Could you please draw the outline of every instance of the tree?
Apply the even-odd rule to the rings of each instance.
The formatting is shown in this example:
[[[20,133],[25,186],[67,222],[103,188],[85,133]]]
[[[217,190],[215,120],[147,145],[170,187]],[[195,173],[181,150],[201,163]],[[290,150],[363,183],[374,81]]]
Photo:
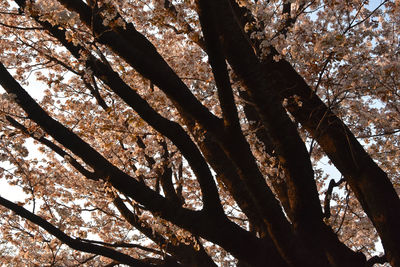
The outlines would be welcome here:
[[[16,204],[0,196],[1,213],[2,263],[23,266],[61,265],[114,266],[121,264],[136,266],[342,266],[371,266],[378,262],[400,267],[400,233],[399,160],[400,98],[399,35],[400,2],[387,0],[379,3],[364,1],[164,0],[87,1],[77,0],[2,0],[0,15],[0,83],[6,92],[1,99],[1,174],[10,184],[20,186],[25,194],[24,200]],[[328,161],[337,168],[340,177],[324,171],[322,163]],[[43,91],[43,98],[34,100],[24,88]],[[385,255],[375,255],[375,244],[381,238]],[[28,140],[32,140],[42,154],[29,153]],[[33,76],[43,84],[32,86]]]

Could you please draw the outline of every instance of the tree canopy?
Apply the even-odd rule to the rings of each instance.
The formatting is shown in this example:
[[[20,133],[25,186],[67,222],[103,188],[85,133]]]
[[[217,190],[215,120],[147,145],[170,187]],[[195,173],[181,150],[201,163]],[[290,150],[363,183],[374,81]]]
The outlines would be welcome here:
[[[373,1],[295,0],[80,0],[0,0],[0,84],[3,89],[0,101],[0,174],[3,181],[23,189],[19,202],[12,202],[4,197],[4,190],[0,190],[0,262],[8,266],[308,266],[371,266],[378,264],[400,267],[400,137],[400,2],[396,0]],[[380,241],[384,251],[375,248]]]

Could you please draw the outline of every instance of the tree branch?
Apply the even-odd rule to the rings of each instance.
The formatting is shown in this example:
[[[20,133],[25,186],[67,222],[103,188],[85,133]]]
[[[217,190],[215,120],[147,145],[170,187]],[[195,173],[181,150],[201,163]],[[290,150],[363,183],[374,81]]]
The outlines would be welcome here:
[[[173,172],[171,167],[168,167],[169,157],[168,147],[166,141],[163,139],[164,140],[160,141],[161,145],[162,146],[164,151],[163,156],[164,161],[163,164],[163,168],[162,172],[160,176],[161,185],[165,194],[167,198],[181,205],[184,204],[184,199],[180,198],[177,193],[174,187],[172,180],[172,176]]]
[[[282,78],[274,80],[278,83],[274,87],[280,91],[281,99],[290,98],[295,95],[301,98],[302,106],[290,105],[287,109],[317,141],[323,150],[349,183],[352,190],[376,228],[381,238],[386,251],[389,262],[400,262],[400,252],[397,247],[400,242],[400,230],[398,226],[400,205],[400,200],[387,175],[372,159],[347,127],[321,100],[287,61],[283,59],[276,63],[271,57],[264,65],[264,72],[269,73],[274,72]]]
[[[122,199],[117,196],[113,202],[121,214],[126,220],[129,223],[157,244],[184,264],[188,266],[199,266],[197,267],[206,266],[216,266],[212,259],[207,254],[202,246],[201,246],[199,251],[195,250],[193,246],[184,244],[178,240],[175,242],[171,242],[165,238],[159,233],[155,230],[154,230],[144,222],[140,220],[138,216],[129,210],[124,203]]]
[[[273,86],[273,81],[278,78],[272,73],[266,75],[257,57],[254,53],[250,42],[240,27],[228,1],[208,1],[212,6],[218,20],[218,28],[223,40],[222,44],[225,55],[231,66],[242,82],[254,102],[263,124],[267,128],[288,177],[288,190],[290,198],[290,203],[293,211],[294,225],[297,231],[310,234],[323,229],[322,214],[312,168],[307,150],[299,135],[295,126],[287,115]],[[289,247],[295,239],[287,236],[284,242],[281,231],[271,233],[281,250],[287,255],[293,256],[293,250]],[[295,261],[305,257],[297,254]],[[283,231],[286,235],[290,235],[290,229]],[[265,217],[269,220],[273,221],[272,216]],[[281,224],[273,227],[282,228]],[[320,251],[321,259],[324,257]]]
[[[140,261],[120,252],[106,247],[100,246],[93,244],[82,242],[78,239],[72,238],[48,222],[44,219],[30,212],[24,208],[18,205],[11,202],[0,196],[0,205],[1,205],[11,210],[20,216],[28,220],[44,229],[65,244],[74,249],[85,252],[104,256],[117,261],[128,265],[133,266],[151,267],[153,265],[145,264]]]
[[[65,159],[78,171],[87,178],[91,180],[98,181],[99,179],[103,179],[106,177],[101,177],[100,175],[95,172],[91,172],[89,171],[80,164],[72,157],[67,153],[60,147],[43,136],[36,136],[35,133],[31,133],[27,130],[25,126],[21,124],[11,117],[7,115],[6,118],[14,127],[20,130],[25,134],[45,145],[51,149],[59,155]]]
[[[267,66],[266,71],[274,70],[279,72],[285,78],[281,81],[282,85],[275,87],[280,89],[282,98],[289,98],[294,95],[297,95],[302,103],[301,108],[297,105],[291,105],[287,107],[288,110],[316,140],[332,162],[348,182],[352,190],[379,233],[386,251],[389,262],[396,261],[400,262],[400,253],[398,249],[398,244],[400,244],[400,228],[398,227],[400,204],[400,200],[392,184],[387,175],[373,160],[364,149],[347,126],[328,108],[306,83],[302,77],[297,73],[287,61],[281,60]],[[384,223],[380,218],[385,218]]]
[[[223,212],[219,197],[218,191],[211,173],[203,157],[195,144],[179,124],[165,118],[155,111],[136,91],[126,84],[114,70],[107,64],[95,58],[90,56],[87,62],[88,67],[90,67],[96,76],[102,80],[106,84],[147,122],[151,126],[156,130],[171,140],[179,149],[190,165],[199,181],[201,187],[204,205],[204,209],[214,214],[218,214],[222,216]],[[67,41],[65,37],[65,31],[56,26],[54,26],[47,22],[41,20],[37,17],[32,17],[41,25],[54,37],[69,50],[72,55],[79,59],[81,54],[85,49],[80,46]],[[25,0],[15,0],[22,7],[24,8]]]
[[[259,221],[253,221],[254,217],[248,207],[250,203],[254,203],[258,213],[262,216],[273,210],[276,221],[283,220],[278,224],[283,225],[287,222],[282,213],[280,208],[273,195],[266,184],[263,176],[259,170],[249,146],[242,132],[240,125],[229,76],[220,41],[221,37],[217,31],[217,25],[214,12],[208,12],[214,8],[207,3],[199,0],[198,5],[199,15],[206,46],[206,51],[209,57],[209,61],[212,68],[217,87],[220,104],[223,114],[225,129],[223,134],[211,132],[223,150],[219,152],[219,148],[212,142],[201,142],[203,151],[208,157],[209,162],[216,162],[211,158],[218,154],[218,161],[225,157],[220,154],[226,154],[231,161],[235,164],[234,169],[231,167],[224,166],[225,169],[237,170],[240,178],[244,183],[248,190],[242,189],[240,190],[234,189],[239,187],[237,183],[232,187],[232,178],[237,176],[237,174],[230,174],[228,179],[224,179],[224,175],[221,177],[229,190],[253,222],[262,232],[264,227]],[[217,164],[213,164],[220,174],[225,173]],[[248,198],[246,194],[250,193],[250,201],[245,204],[243,200]],[[277,214],[282,214],[282,217],[278,218]],[[213,153],[205,152],[208,151],[214,151]],[[271,219],[271,215],[266,218]],[[230,165],[226,160],[225,162]]]
[[[330,202],[332,194],[333,189],[343,183],[345,180],[342,178],[337,182],[336,183],[334,179],[331,179],[325,196],[324,205],[324,217],[327,219],[329,219],[331,215],[330,208]]]
[[[238,23],[240,19],[236,19],[229,4],[223,0],[215,2],[214,11],[218,13],[219,27],[221,32],[225,54],[230,64],[249,94],[262,121],[264,126],[267,130],[286,175],[288,188],[288,193],[295,229],[298,234],[318,239],[307,243],[313,250],[313,261],[323,265],[327,260],[327,254],[331,253],[328,247],[334,246],[348,258],[340,260],[348,264],[352,262],[362,262],[366,259],[352,252],[342,243],[338,239],[322,221],[323,216],[309,156],[305,146],[298,134],[296,127],[287,115],[281,104],[280,96],[276,93],[276,88],[280,86],[278,82],[284,82],[288,79],[271,69],[266,70],[265,63],[261,63],[253,51],[252,46]],[[271,234],[283,255],[287,255],[298,264],[305,264],[310,258],[304,257],[304,253],[293,255],[289,240],[283,241],[284,236],[273,236],[273,231]],[[231,1],[232,5],[237,5],[236,1]],[[316,235],[317,230],[320,234]],[[316,247],[317,242],[320,246]],[[332,255],[328,257],[333,259]],[[327,247],[321,246],[323,244]]]
[[[213,211],[194,211],[181,207],[176,203],[169,200],[163,197],[119,169],[108,161],[88,144],[81,139],[71,131],[48,115],[27,93],[15,80],[8,72],[4,65],[0,64],[0,83],[7,93],[13,95],[13,97],[28,115],[28,117],[34,121],[56,140],[71,151],[99,173],[101,177],[106,177],[106,179],[113,187],[144,205],[148,210],[173,223],[195,234],[221,245],[233,254],[239,257],[247,257],[241,252],[251,248],[257,250],[262,249],[265,247],[262,241],[230,221],[224,216],[213,215]],[[253,257],[247,259],[251,262],[255,260]]]
[[[156,254],[163,255],[163,252],[136,244],[121,242],[109,243],[95,240],[91,240],[87,239],[78,238],[76,239],[82,242],[100,245],[107,247],[124,248],[137,248],[144,251],[149,252]]]
[[[241,131],[236,106],[234,100],[232,89],[226,63],[225,60],[217,31],[215,22],[213,16],[213,12],[208,12],[213,8],[204,1],[198,1],[198,12],[202,29],[204,35],[206,51],[209,57],[208,60],[211,66],[218,91],[218,95],[223,115],[224,123],[227,130],[234,131]]]
[[[131,23],[126,24],[126,27],[114,26],[112,27],[104,26],[102,18],[97,14],[92,12],[91,8],[80,0],[59,0],[59,2],[67,8],[78,13],[81,19],[88,27],[93,29],[97,41],[108,46],[117,54],[124,59],[136,70],[143,76],[151,81],[169,97],[184,117],[188,116],[202,124],[208,129],[215,129],[221,126],[220,119],[215,116],[204,106],[199,102],[184,83],[168,65],[148,39],[137,31]]]
[[[215,151],[217,154],[225,153],[234,164],[242,181],[249,191],[251,200],[256,206],[257,212],[269,222],[270,230],[276,227],[275,231],[283,233],[287,235],[291,234],[291,228],[283,214],[281,209],[273,194],[266,184],[265,180],[258,168],[251,151],[249,145],[245,139],[239,125],[236,108],[233,95],[220,40],[225,38],[219,31],[219,26],[216,18],[221,14],[209,11],[216,9],[214,5],[206,1],[198,1],[198,6],[200,19],[205,38],[207,51],[209,58],[217,84],[219,97],[224,114],[224,119],[226,127],[225,133],[221,136],[217,136],[217,142],[224,150],[217,152],[217,148],[209,142],[204,144],[211,146],[207,149]],[[237,185],[231,187],[229,181],[226,181],[228,187],[235,197],[241,196],[242,200],[236,198],[238,203],[242,203],[244,190],[241,191],[232,189]],[[255,221],[253,223],[260,228],[264,227]],[[248,208],[244,208],[245,211],[251,212]],[[248,215],[252,220],[252,214]],[[217,166],[216,168],[222,169]]]
[[[14,79],[8,72],[6,68],[0,63],[0,83],[9,94],[14,95],[17,102],[24,110],[28,115],[28,117],[34,121],[56,140],[81,158],[90,166],[97,171],[101,177],[107,177],[113,186],[117,189],[132,197],[153,211],[157,211],[168,218],[173,221],[179,220],[186,221],[189,217],[195,220],[199,219],[197,213],[176,206],[176,204],[172,203],[123,172],[109,162],[90,146],[71,131],[49,116],[26,92]],[[178,215],[181,211],[188,218],[184,219]]]

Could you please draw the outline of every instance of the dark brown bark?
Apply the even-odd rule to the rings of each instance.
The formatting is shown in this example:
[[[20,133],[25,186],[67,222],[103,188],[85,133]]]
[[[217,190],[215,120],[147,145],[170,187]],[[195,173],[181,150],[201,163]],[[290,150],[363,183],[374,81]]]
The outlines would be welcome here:
[[[248,182],[254,193],[260,207],[270,213],[269,218],[276,220],[275,227],[281,228],[285,223],[285,219],[280,208],[269,189],[266,185],[263,177],[259,172],[256,164],[252,158],[250,150],[248,145],[242,136],[222,133],[218,130],[219,121],[212,122],[210,118],[205,118],[209,115],[192,113],[189,109],[188,113],[205,126],[213,132],[218,134],[219,140],[223,140],[224,149],[241,165],[240,169],[243,175],[254,176]],[[105,32],[110,35],[106,38],[105,34],[101,34],[102,42],[109,46],[146,77],[146,71],[141,64],[152,64],[151,71],[154,72],[155,65],[161,75],[169,75],[173,80],[177,77],[171,70],[166,70],[166,64],[159,55],[153,46],[141,35],[132,28],[127,30],[119,29],[115,33],[111,31]],[[133,90],[127,88],[127,87],[115,72],[100,62],[96,61],[97,66],[93,66],[93,71],[97,71],[96,76],[101,77],[105,83],[115,90],[117,94],[121,97],[147,121],[149,116],[155,113],[151,108],[147,108],[141,112],[137,109],[148,104],[137,96],[134,96]],[[99,33],[106,30],[99,21],[93,26],[90,24],[94,20],[89,20],[90,8],[79,1],[73,1],[66,3],[62,3],[67,7],[77,11],[88,26],[98,27]],[[179,145],[182,139],[183,134],[177,134],[177,130],[170,134],[166,132],[178,127],[174,127],[166,125],[162,127],[164,130],[160,131],[159,123],[149,124],[172,140],[176,140],[175,144],[182,150],[185,147]],[[128,53],[125,49],[130,42],[130,50],[134,46],[138,45],[138,49],[142,49],[142,53],[149,53],[146,62],[142,62],[136,58],[132,57],[132,53]],[[174,96],[169,95],[168,90],[168,85],[159,82],[163,77],[155,77],[152,72],[151,81],[156,84],[174,101]],[[218,210],[214,207],[216,204],[215,198],[212,196],[209,202],[205,197],[205,209],[214,213]],[[181,83],[175,82],[175,88],[181,88],[181,95],[188,95],[186,86],[184,89],[180,84]],[[187,98],[179,100],[177,105],[178,107],[184,103],[190,103],[190,95]],[[291,233],[287,225],[285,230],[280,230],[281,233]],[[121,40],[125,39],[126,43],[115,43],[116,39]],[[189,161],[193,155],[183,153]],[[201,187],[210,192],[210,186],[205,185]],[[206,197],[215,193],[202,192]],[[199,180],[201,185],[202,183],[202,175]],[[196,160],[188,162],[195,164]],[[197,105],[192,102],[191,107]],[[243,153],[249,156],[243,157]],[[280,219],[276,218],[280,213]],[[265,203],[271,203],[266,206]]]
[[[217,23],[224,52],[231,66],[242,82],[252,99],[264,125],[267,128],[288,177],[288,184],[289,200],[293,211],[294,227],[298,233],[303,233],[305,238],[310,238],[310,234],[323,228],[322,215],[312,169],[308,153],[293,124],[282,107],[278,97],[269,83],[269,78],[265,77],[260,64],[248,40],[237,23],[229,2],[225,1],[217,1],[212,4],[215,16],[219,19]],[[294,239],[282,241],[282,235],[273,232],[269,233],[274,237],[284,256],[289,260],[295,262],[304,256],[299,255],[297,260],[290,245]],[[320,257],[320,267],[328,263],[321,250],[316,258]],[[315,247],[316,252],[320,249]],[[295,257],[290,260],[289,257]],[[311,244],[311,240],[307,243]]]
[[[268,72],[274,70],[276,76],[280,77],[281,84],[276,88],[281,88],[282,97],[289,98],[294,95],[301,97],[302,107],[295,105],[291,105],[287,108],[296,119],[317,141],[327,155],[344,177],[349,184],[366,213],[373,223],[377,230],[381,238],[388,259],[392,266],[400,266],[400,252],[398,249],[400,242],[400,200],[387,175],[372,159],[357,140],[349,129],[318,97],[290,65],[287,61],[282,60],[279,62],[264,66]]]
[[[332,256],[340,252],[349,257],[347,261],[353,261],[361,264],[365,259],[353,253],[345,246],[338,241],[336,236],[330,231],[322,221],[322,212],[319,201],[308,152],[298,134],[296,128],[283,109],[280,102],[280,97],[274,89],[277,85],[276,78],[272,72],[266,72],[254,53],[250,42],[240,27],[230,6],[227,1],[215,1],[213,7],[216,12],[215,16],[219,18],[218,25],[225,54],[227,59],[249,94],[253,102],[262,122],[268,133],[273,145],[276,149],[281,164],[285,171],[287,182],[289,200],[293,218],[294,227],[301,240],[310,246],[313,253],[313,263],[322,266],[329,263],[336,265],[341,261],[332,260]],[[290,254],[288,250],[282,252]],[[331,251],[334,247],[337,251]]]
[[[206,134],[203,141],[199,142],[200,147],[207,160],[216,173],[217,179],[221,180],[227,189],[233,197],[241,209],[247,216],[251,225],[256,228],[256,232],[264,241],[268,254],[269,261],[276,264],[272,266],[287,266],[283,261],[283,260],[270,237],[268,231],[268,223],[263,219],[264,215],[263,209],[268,209],[268,207],[259,207],[259,200],[256,200],[253,194],[249,191],[248,186],[241,178],[236,166],[232,162],[226,155],[217,142],[215,142],[210,134]]]
[[[247,92],[245,91],[239,91],[239,95],[245,102],[243,105],[243,109],[247,120],[249,123],[249,127],[250,131],[254,131],[257,138],[262,144],[266,154],[267,153],[272,157],[278,158],[275,152],[275,148],[272,143],[266,130],[263,126],[260,118],[254,106],[250,105],[252,101]],[[291,222],[293,220],[288,193],[287,185],[285,181],[280,177],[271,177],[267,177],[271,183],[274,190],[281,204],[285,211],[286,215]],[[279,162],[269,162],[269,165],[279,169]],[[275,174],[279,176],[281,174]]]

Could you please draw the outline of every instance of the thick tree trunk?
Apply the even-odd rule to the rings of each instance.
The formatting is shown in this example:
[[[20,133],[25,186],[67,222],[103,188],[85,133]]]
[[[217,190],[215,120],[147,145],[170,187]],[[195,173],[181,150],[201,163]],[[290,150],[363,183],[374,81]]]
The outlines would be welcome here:
[[[371,158],[348,128],[319,98],[296,72],[287,61],[282,61],[265,65],[266,72],[273,72],[278,84],[277,88],[281,90],[282,98],[289,98],[295,95],[299,96],[302,103],[301,108],[297,104],[289,105],[287,108],[295,118],[318,142],[330,159],[348,182],[364,210],[375,226],[381,238],[388,259],[392,266],[400,266],[400,199],[387,175]]]

